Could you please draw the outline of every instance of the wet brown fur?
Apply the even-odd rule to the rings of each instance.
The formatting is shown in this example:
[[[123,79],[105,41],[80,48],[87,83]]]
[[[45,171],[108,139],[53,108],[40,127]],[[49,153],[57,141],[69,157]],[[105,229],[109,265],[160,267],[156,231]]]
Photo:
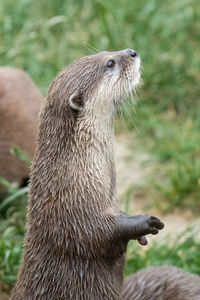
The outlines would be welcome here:
[[[42,102],[42,96],[38,89],[27,74],[20,70],[7,67],[1,67],[0,70],[0,175],[11,182],[15,182],[19,184],[22,182],[23,178],[27,176],[29,172],[29,168],[26,163],[13,156],[10,151],[13,146],[18,146],[31,158],[32,158],[36,145],[36,139],[38,127],[38,115]],[[4,189],[0,184],[0,191]]]
[[[117,218],[119,212],[117,206],[116,183],[113,150],[113,117],[115,108],[127,95],[130,88],[134,66],[133,60],[118,53],[109,53],[105,52],[82,58],[64,69],[51,84],[45,103],[40,116],[40,124],[38,144],[31,172],[30,199],[28,209],[28,229],[25,244],[25,252],[18,280],[13,292],[12,300],[59,300],[120,299],[123,276],[124,256],[127,242],[120,238],[120,230]],[[120,68],[117,69],[116,74],[106,69],[106,63],[111,57],[118,61]],[[70,101],[74,101],[78,111],[72,109]]]
[[[186,272],[178,268],[173,267],[169,266],[163,266],[159,267],[150,267],[144,270],[142,270],[131,276],[126,280],[124,284],[123,295],[123,300],[200,300],[200,278],[197,276]]]

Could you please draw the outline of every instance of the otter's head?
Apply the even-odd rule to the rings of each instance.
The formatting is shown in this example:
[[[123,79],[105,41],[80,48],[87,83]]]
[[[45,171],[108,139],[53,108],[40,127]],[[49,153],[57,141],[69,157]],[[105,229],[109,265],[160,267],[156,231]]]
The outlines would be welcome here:
[[[79,117],[84,117],[90,115],[95,116],[95,118],[102,117],[107,114],[113,115],[113,113],[116,109],[127,97],[139,82],[140,76],[140,58],[135,50],[127,49],[122,51],[110,52],[102,52],[81,58],[77,60],[63,70],[52,83],[49,92],[51,104],[56,103],[57,106],[68,111],[69,113]]]

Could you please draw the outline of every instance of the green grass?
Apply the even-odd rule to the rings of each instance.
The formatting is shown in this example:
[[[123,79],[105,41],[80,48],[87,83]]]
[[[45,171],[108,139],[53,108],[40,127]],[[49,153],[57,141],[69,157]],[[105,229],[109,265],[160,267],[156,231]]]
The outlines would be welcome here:
[[[200,212],[200,133],[200,119],[199,108],[195,112],[190,110],[187,115],[179,114],[174,110],[168,111],[168,113],[155,110],[144,106],[139,112],[137,117],[140,121],[138,123],[137,137],[140,141],[139,146],[140,150],[148,152],[150,159],[146,162],[146,166],[153,167],[152,172],[146,182],[143,186],[145,194],[150,194],[150,198],[154,199],[153,204],[157,206],[160,210],[167,211],[173,211],[175,208],[191,210],[195,214]],[[134,143],[132,147],[136,147]]]
[[[157,105],[162,109],[166,109],[173,105],[178,110],[187,110],[187,105],[195,105],[200,92],[199,81],[200,53],[199,54],[200,22],[199,0],[169,0],[165,1],[155,0],[145,0],[137,1],[125,0],[121,3],[117,0],[108,1],[104,0],[51,1],[47,0],[36,1],[30,0],[2,0],[0,4],[0,52],[2,64],[7,64],[27,70],[45,93],[50,82],[59,70],[76,58],[91,53],[83,46],[82,41],[89,43],[99,50],[117,50],[125,48],[134,48],[140,53],[144,68],[143,78],[144,80],[143,93],[141,98]]]
[[[6,180],[0,176],[0,183],[5,186],[5,191],[3,195],[0,195],[0,283],[4,283],[7,286],[6,291],[15,283],[20,264],[22,252],[22,247],[24,238],[25,230],[25,214],[27,202],[27,197],[28,187],[18,188],[15,187]],[[16,147],[12,149],[12,153],[20,159],[30,164],[30,159],[24,154],[22,150]]]
[[[156,238],[153,243],[146,250],[146,251],[139,246],[134,242],[129,243],[127,258],[127,262],[125,270],[125,275],[127,276],[140,269],[150,266],[166,265],[170,265],[185,269],[188,272],[200,275],[200,261],[199,242],[195,238],[198,233],[197,229],[191,228],[185,231],[180,233],[176,238],[176,240],[171,238],[170,236],[164,240],[160,243],[156,243]]]
[[[17,277],[17,274],[19,269],[21,258],[22,249],[23,235],[19,235],[17,230],[15,226],[11,227],[8,227],[5,231],[1,236],[0,243],[0,282],[1,282],[5,283],[11,287],[15,282]]]
[[[17,197],[16,192],[15,192],[9,196],[13,196],[13,201],[8,203],[0,209],[0,282],[7,283],[10,287],[15,282],[20,263],[21,257],[22,247],[25,231],[25,217],[26,197]],[[6,202],[2,201],[1,204]]]
[[[21,258],[23,241],[25,232],[25,220],[26,202],[27,198],[24,194],[24,189],[19,189],[16,191],[14,191],[1,202],[0,215],[0,282],[5,283],[11,287],[16,280],[17,272],[18,272]],[[8,199],[12,199],[12,201],[5,201]]]

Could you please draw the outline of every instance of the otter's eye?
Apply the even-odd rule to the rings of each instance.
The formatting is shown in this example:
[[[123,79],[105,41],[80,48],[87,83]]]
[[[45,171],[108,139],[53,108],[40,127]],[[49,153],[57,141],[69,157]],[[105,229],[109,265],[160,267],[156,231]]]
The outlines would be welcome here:
[[[107,67],[112,68],[114,67],[115,63],[115,61],[113,60],[109,60],[107,64]]]

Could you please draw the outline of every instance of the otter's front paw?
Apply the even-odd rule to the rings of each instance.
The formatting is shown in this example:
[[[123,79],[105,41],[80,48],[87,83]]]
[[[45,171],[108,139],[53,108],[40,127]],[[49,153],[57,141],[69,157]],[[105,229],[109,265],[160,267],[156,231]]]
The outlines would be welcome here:
[[[128,241],[131,239],[138,239],[139,242],[143,245],[147,243],[147,241],[145,237],[145,235],[149,234],[153,234],[153,235],[157,234],[160,230],[164,228],[164,224],[157,218],[153,216],[147,215],[141,215],[129,216],[123,213],[120,213],[119,217],[118,217],[121,224],[122,235],[124,239]]]
[[[164,223],[163,223],[157,218],[153,216],[149,215],[139,215],[140,222],[142,228],[141,229],[142,231],[143,229],[145,233],[146,231],[145,235],[147,234],[151,234],[155,235],[159,233],[159,230],[162,230],[164,227]],[[138,227],[138,234],[140,234],[140,230]],[[136,225],[136,232],[137,230],[137,223]]]

